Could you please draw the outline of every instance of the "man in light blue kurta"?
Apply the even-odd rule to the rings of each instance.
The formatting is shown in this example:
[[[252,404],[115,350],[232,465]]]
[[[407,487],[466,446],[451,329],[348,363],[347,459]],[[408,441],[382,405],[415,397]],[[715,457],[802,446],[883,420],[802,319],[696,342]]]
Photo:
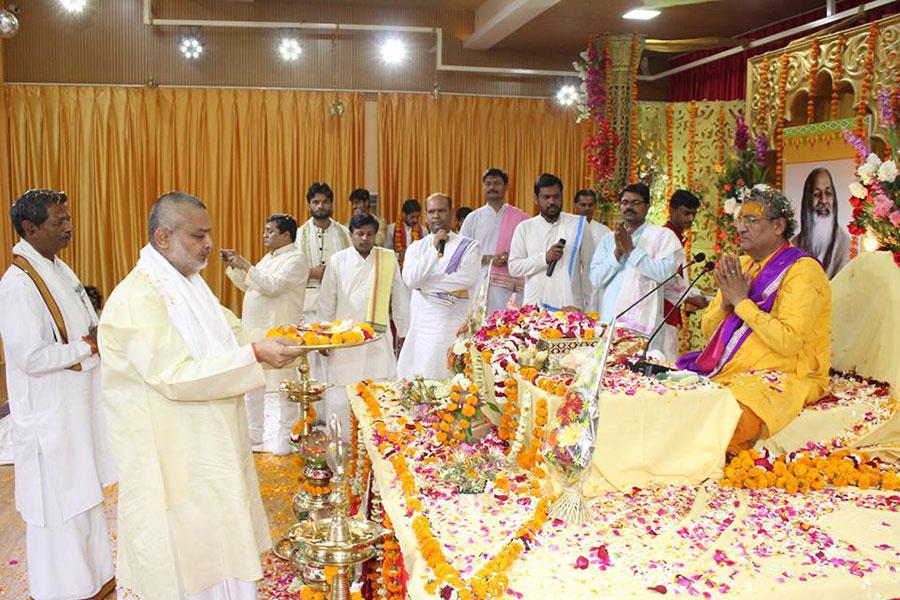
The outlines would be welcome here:
[[[624,221],[613,233],[602,238],[596,248],[591,262],[590,277],[592,286],[605,288],[601,305],[601,321],[608,323],[619,313],[673,273],[683,258],[683,251],[679,240],[672,231],[646,222],[646,215],[649,208],[649,189],[643,184],[633,184],[625,187],[620,195],[619,204]],[[619,324],[648,335],[662,319],[663,293],[662,288],[619,319]],[[651,349],[659,349],[659,340],[655,340]]]

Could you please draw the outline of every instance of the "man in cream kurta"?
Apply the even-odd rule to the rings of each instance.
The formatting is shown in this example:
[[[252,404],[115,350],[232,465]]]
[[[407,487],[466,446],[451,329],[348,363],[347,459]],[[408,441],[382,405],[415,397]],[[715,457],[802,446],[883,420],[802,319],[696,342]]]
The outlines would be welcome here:
[[[451,232],[452,204],[450,198],[442,194],[434,194],[426,200],[426,214],[431,234],[413,243],[407,251],[403,274],[404,282],[411,292],[409,332],[398,359],[397,377],[409,379],[419,375],[427,378],[442,379],[448,377],[447,352],[455,338],[457,330],[463,325],[473,291],[480,278],[481,251],[477,242]],[[439,252],[443,242],[443,253]]]
[[[649,189],[646,185],[639,183],[626,186],[620,195],[619,202],[624,221],[612,234],[603,238],[595,251],[591,264],[590,274],[592,285],[605,288],[602,302],[601,321],[607,323],[642,296],[675,272],[683,259],[683,250],[679,240],[671,230],[645,222],[649,207]],[[656,293],[651,295],[620,318],[618,324],[644,334],[650,334],[661,321],[664,297],[664,291],[661,287]],[[650,347],[669,359],[676,357],[663,355],[661,338],[657,336]]]
[[[27,572],[30,596],[36,600],[103,597],[114,588],[111,546],[102,506],[104,486],[115,482],[115,473],[109,453],[105,420],[100,403],[100,362],[95,341],[97,317],[78,278],[56,255],[71,240],[72,228],[65,194],[49,190],[29,190],[9,209],[14,227],[22,239],[13,248],[13,263],[0,281],[0,336],[3,341],[13,439],[16,507],[26,525]]]
[[[548,310],[560,310],[564,308],[584,309],[590,297],[590,288],[587,277],[590,258],[586,249],[590,234],[586,229],[586,218],[561,212],[563,184],[555,175],[542,174],[535,183],[535,201],[541,214],[519,224],[513,236],[509,256],[509,271],[512,276],[526,277],[522,304],[536,304]],[[551,263],[555,263],[552,275],[547,275]]]
[[[508,187],[508,175],[500,169],[490,168],[481,176],[485,197],[485,204],[468,215],[460,228],[460,235],[476,240],[482,250],[482,280],[490,277],[486,305],[486,315],[505,308],[514,294],[521,294],[524,283],[522,279],[509,275],[508,260],[512,236],[517,226],[529,218],[524,212],[506,202],[506,195]]]
[[[211,219],[198,198],[179,191],[161,196],[150,209],[149,228],[151,244],[143,248],[137,265],[111,294],[100,321],[99,344],[105,361],[102,377],[112,447],[119,471],[117,578],[121,592],[126,589],[143,600],[171,600],[256,599],[256,581],[262,577],[260,554],[272,544],[250,447],[243,394],[266,383],[260,361],[281,369],[304,351],[280,338],[266,338],[252,344],[239,345],[238,338],[245,334],[235,316],[221,306],[200,275],[212,250]]]
[[[246,328],[267,329],[281,325],[297,323],[302,320],[306,287],[309,270],[305,257],[295,245],[297,223],[290,215],[277,214],[269,217],[264,228],[264,244],[268,252],[255,266],[232,250],[222,250],[221,255],[228,265],[226,274],[237,287],[245,292],[242,314],[242,323]],[[292,427],[299,417],[299,405],[288,400],[280,389],[281,381],[292,377],[291,369],[266,371],[266,386],[246,394],[251,443],[254,451],[265,451],[284,456],[290,452],[290,438]],[[268,412],[273,422],[266,433],[265,421]]]
[[[582,189],[576,192],[573,203],[573,213],[577,216],[583,216],[588,220],[586,225],[591,237],[585,239],[585,249],[588,256],[592,257],[595,250],[601,239],[612,231],[607,226],[594,219],[597,203],[596,193],[590,189]],[[589,270],[585,270],[587,282],[586,289],[589,285],[591,291],[584,310],[599,313],[604,289],[590,285]]]
[[[341,251],[331,257],[320,289],[318,314],[325,320],[350,319],[359,322],[366,321],[372,293],[381,292],[372,288],[376,276],[384,278],[375,285],[390,287],[383,292],[390,294],[390,308],[399,338],[406,337],[409,321],[409,293],[401,277],[398,263],[394,251],[374,246],[378,223],[372,215],[355,215],[350,222],[352,247]],[[327,360],[328,382],[333,386],[326,391],[324,402],[324,421],[330,423],[332,414],[337,414],[342,423],[344,432],[350,432],[350,415],[346,387],[364,379],[396,379],[396,361],[391,327],[384,327],[379,340],[362,347],[333,351]],[[380,269],[385,264],[393,265],[387,277]]]

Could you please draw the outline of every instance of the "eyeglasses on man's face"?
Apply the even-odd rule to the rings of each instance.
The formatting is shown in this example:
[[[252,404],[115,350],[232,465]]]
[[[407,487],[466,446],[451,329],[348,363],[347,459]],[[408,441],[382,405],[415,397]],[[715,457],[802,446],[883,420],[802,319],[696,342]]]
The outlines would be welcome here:
[[[633,199],[621,198],[618,203],[622,206],[628,206],[637,207],[646,202],[642,199]]]

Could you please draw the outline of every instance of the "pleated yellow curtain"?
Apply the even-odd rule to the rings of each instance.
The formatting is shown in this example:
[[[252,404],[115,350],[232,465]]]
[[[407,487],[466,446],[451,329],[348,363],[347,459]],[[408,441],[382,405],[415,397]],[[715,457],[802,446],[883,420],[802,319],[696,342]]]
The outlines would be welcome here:
[[[8,150],[1,159],[8,174],[1,182],[7,206],[27,188],[48,187],[67,191],[75,225],[73,244],[63,255],[86,285],[95,285],[106,295],[129,272],[146,240],[146,218],[150,204],[163,192],[179,189],[199,196],[211,210],[216,248],[232,247],[254,262],[263,254],[262,235],[265,217],[278,211],[292,214],[301,222],[308,218],[305,192],[312,181],[328,181],[336,193],[336,218],[346,222],[350,214],[348,194],[363,181],[363,95],[350,93],[341,94],[282,90],[28,86],[6,85],[2,89],[0,135],[8,134]],[[240,294],[224,275],[224,268],[216,252],[204,274],[214,292],[231,308],[240,306]],[[15,238],[6,215],[0,236],[0,264],[5,270]],[[328,108],[338,99],[347,107],[342,116],[332,116]]]
[[[428,95],[382,94],[379,98],[379,192],[389,220],[396,219],[402,202],[408,198],[424,199],[429,194],[437,191],[448,193],[454,200],[454,207],[462,206],[479,207],[483,202],[481,175],[487,167],[499,167],[510,175],[508,201],[530,214],[534,214],[533,182],[542,172],[550,172],[560,177],[564,184],[564,210],[571,210],[575,190],[590,185],[590,176],[581,147],[590,132],[588,123],[577,124],[572,111],[550,100],[536,99],[464,96],[442,96],[436,99]]]

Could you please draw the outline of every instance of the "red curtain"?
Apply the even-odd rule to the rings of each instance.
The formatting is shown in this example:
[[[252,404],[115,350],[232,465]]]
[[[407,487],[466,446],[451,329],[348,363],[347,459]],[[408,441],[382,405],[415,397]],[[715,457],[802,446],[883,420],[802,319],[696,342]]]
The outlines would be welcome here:
[[[812,31],[805,31],[796,35],[781,39],[773,43],[736,54],[674,75],[669,78],[669,101],[710,100],[739,100],[745,97],[747,60],[754,55],[765,53],[783,47],[791,40],[809,35]],[[822,9],[757,30],[745,36],[751,39],[759,39],[825,17],[824,6]],[[723,51],[721,49],[694,52],[670,60],[670,69]],[[896,3],[866,13],[866,18],[871,21],[899,12],[900,6]],[[837,12],[863,4],[865,0],[844,0],[837,2]]]

